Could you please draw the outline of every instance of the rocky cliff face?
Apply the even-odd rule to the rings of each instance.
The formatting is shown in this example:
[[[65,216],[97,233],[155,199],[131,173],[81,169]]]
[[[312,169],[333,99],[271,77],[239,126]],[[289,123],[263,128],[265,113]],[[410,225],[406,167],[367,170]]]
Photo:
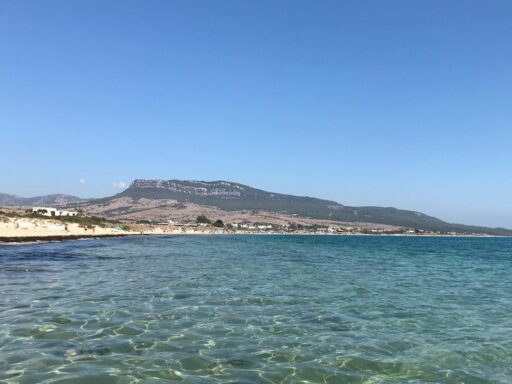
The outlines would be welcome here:
[[[156,189],[196,196],[208,196],[222,198],[237,198],[241,197],[244,187],[238,184],[221,181],[208,182],[198,181],[159,180],[136,180],[130,185],[129,189]]]

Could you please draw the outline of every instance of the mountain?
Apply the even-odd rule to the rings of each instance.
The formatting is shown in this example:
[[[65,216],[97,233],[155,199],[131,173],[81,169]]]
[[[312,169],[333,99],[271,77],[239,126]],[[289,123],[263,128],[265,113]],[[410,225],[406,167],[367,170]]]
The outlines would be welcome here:
[[[467,233],[474,233],[512,236],[512,230],[501,228],[490,228],[447,223],[437,218],[418,212],[398,209],[391,207],[379,207],[369,206],[355,207],[345,206],[336,202],[322,199],[282,194],[269,192],[238,183],[223,181],[158,180],[147,180],[139,179],[132,182],[126,190],[112,197],[95,201],[106,205],[108,201],[125,199],[126,204],[133,204],[142,199],[153,200],[171,200],[180,203],[190,203],[202,206],[214,207],[223,211],[262,211],[292,215],[314,219],[346,222],[371,223],[404,227],[433,231]]]
[[[290,195],[270,192],[237,183],[225,181],[155,180],[137,179],[128,188],[119,194],[101,199],[87,200],[70,195],[58,194],[26,198],[0,193],[0,206],[46,206],[65,205],[76,208],[83,208],[89,214],[115,218],[164,220],[173,219],[180,221],[193,219],[199,214],[207,213],[213,217],[236,221],[273,222],[286,223],[293,221],[301,221],[305,224],[334,222],[368,224],[419,229],[419,230],[512,236],[512,230],[501,228],[491,228],[448,223],[434,217],[418,212],[399,209],[391,207],[380,207],[368,206],[356,207],[346,206],[336,202],[311,197]]]
[[[63,205],[71,203],[75,203],[85,201],[85,200],[75,196],[64,194],[56,194],[40,196],[26,198],[13,195],[6,194],[0,193],[0,206],[8,207],[15,206],[46,206]]]

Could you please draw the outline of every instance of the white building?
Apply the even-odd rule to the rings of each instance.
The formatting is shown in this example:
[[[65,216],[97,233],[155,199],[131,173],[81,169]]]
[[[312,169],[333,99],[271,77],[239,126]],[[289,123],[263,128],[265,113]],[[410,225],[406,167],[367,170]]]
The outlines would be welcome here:
[[[42,215],[51,217],[62,216],[77,216],[78,212],[73,211],[69,211],[59,210],[55,208],[49,207],[32,207],[32,212],[41,214]]]

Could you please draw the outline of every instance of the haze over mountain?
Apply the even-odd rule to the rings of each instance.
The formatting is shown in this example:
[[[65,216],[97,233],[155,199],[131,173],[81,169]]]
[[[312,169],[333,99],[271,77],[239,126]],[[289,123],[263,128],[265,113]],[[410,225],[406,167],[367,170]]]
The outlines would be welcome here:
[[[65,194],[55,194],[40,196],[30,197],[26,198],[8,194],[0,193],[0,206],[10,207],[17,206],[33,206],[56,205],[63,205],[71,203],[75,203],[84,201],[86,200],[79,197]]]

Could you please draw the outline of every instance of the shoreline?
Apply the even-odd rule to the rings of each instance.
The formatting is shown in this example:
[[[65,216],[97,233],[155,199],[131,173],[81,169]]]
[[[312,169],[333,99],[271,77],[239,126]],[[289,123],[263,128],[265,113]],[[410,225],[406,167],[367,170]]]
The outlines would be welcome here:
[[[366,237],[399,237],[422,238],[434,237],[451,238],[507,238],[507,236],[492,236],[488,235],[484,236],[464,235],[425,235],[387,234],[333,234],[311,233],[246,233],[248,232],[232,233],[188,232],[184,233],[138,233],[135,232],[131,233],[107,234],[96,234],[92,235],[84,234],[56,235],[24,236],[0,236],[0,245],[5,244],[37,243],[81,240],[88,239],[115,238],[137,236],[185,236],[190,235],[194,236],[201,235],[253,235],[259,235],[296,236],[343,236]]]
[[[446,238],[450,237],[481,238],[510,237],[508,236],[468,233],[437,233],[430,231],[415,231],[404,228],[400,230],[366,230],[362,228],[328,228],[324,227],[312,228],[264,228],[239,228],[208,226],[199,224],[186,226],[171,225],[131,224],[116,222],[101,221],[84,218],[74,222],[43,217],[28,216],[20,214],[2,214],[0,216],[0,244],[46,242],[100,238],[107,238],[143,235],[195,235],[244,235],[267,236],[271,235],[278,236],[335,236],[376,237],[380,236],[391,237],[439,237]]]
[[[133,234],[107,234],[85,235],[66,235],[32,236],[0,236],[0,244],[17,243],[49,242],[88,239],[107,238],[124,237],[129,236],[140,235],[135,233]]]

